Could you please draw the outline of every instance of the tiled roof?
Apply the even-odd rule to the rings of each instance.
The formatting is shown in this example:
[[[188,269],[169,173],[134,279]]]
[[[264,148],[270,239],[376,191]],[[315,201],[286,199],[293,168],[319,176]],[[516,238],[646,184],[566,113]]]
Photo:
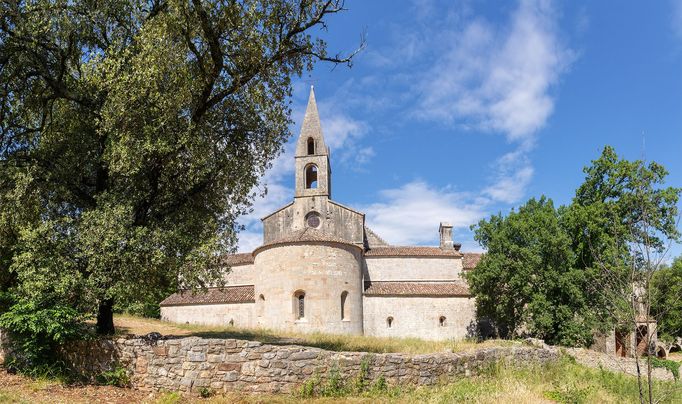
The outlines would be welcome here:
[[[436,282],[402,281],[374,281],[365,283],[365,290],[364,294],[368,296],[469,296],[469,287],[463,282],[452,281],[446,282],[442,281]]]
[[[175,293],[164,300],[159,304],[162,306],[187,305],[221,304],[230,303],[251,303],[255,302],[254,285],[246,285],[244,286],[230,286],[222,288],[209,288],[206,292],[199,290],[195,291],[189,290],[185,290]]]
[[[466,269],[474,269],[478,264],[483,254],[484,253],[464,253],[463,262],[463,268]]]
[[[223,257],[223,263],[230,266],[234,265],[253,264],[254,260],[252,253],[239,253],[235,254],[227,255]]]
[[[334,242],[358,246],[352,242],[333,235],[323,233],[317,230],[310,228],[305,228],[305,229],[296,231],[285,236],[267,243],[262,246],[257,248],[254,252],[264,247],[277,244],[301,242],[305,241],[322,242]]]
[[[365,252],[365,256],[386,256],[390,257],[401,256],[429,257],[430,256],[436,257],[441,256],[461,257],[461,253],[453,249],[442,249],[438,247],[408,246],[381,246],[379,247],[372,248]]]

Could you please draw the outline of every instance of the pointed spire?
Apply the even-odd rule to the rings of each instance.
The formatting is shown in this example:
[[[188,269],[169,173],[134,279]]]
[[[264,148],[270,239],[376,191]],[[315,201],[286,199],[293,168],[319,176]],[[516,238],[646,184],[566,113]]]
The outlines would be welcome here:
[[[312,85],[311,85],[309,98],[301,129],[300,135],[297,145],[296,156],[308,155],[307,149],[308,139],[311,138],[315,140],[315,154],[327,154],[327,150],[325,145],[318,111],[315,98],[314,89]]]

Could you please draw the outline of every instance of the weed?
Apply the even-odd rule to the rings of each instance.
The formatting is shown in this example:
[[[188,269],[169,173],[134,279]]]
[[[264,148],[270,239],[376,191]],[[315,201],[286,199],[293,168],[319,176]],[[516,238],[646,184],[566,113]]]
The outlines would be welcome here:
[[[155,404],[176,404],[182,401],[182,396],[177,392],[167,392],[156,399]]]
[[[214,395],[214,393],[210,388],[206,387],[202,387],[199,389],[199,393],[200,397],[204,398],[208,398]]]
[[[130,387],[130,378],[128,372],[126,368],[117,365],[114,369],[100,373],[97,377],[97,381],[101,384],[119,387]]]

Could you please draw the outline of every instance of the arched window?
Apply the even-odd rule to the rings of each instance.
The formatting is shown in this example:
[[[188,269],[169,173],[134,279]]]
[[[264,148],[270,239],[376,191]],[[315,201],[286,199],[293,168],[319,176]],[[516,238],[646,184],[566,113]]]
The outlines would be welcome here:
[[[393,321],[393,317],[391,317],[389,316],[386,321],[387,327],[388,328],[392,328]]]
[[[316,165],[312,164],[305,167],[305,179],[306,189],[317,188],[318,174],[318,170]]]
[[[229,326],[232,326],[230,327],[234,326],[234,321],[232,318],[229,322]]]
[[[296,320],[300,320],[305,318],[305,291],[298,291],[294,293],[294,312]]]
[[[439,321],[439,325],[442,327],[446,326],[446,317],[444,316],[440,316]]]
[[[347,290],[341,293],[341,320],[347,320],[345,307],[348,294]]]
[[[311,136],[307,141],[307,154],[310,155],[314,155],[315,153],[315,142],[313,138]]]

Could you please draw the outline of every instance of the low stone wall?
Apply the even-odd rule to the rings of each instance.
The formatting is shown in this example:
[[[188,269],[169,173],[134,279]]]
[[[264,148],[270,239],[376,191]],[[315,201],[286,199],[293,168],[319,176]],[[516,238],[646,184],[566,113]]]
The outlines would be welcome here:
[[[324,383],[331,368],[336,368],[342,378],[358,377],[363,361],[368,364],[368,379],[375,380],[382,376],[388,384],[430,385],[453,377],[473,375],[488,364],[501,360],[514,364],[543,363],[558,359],[558,350],[525,346],[490,348],[461,353],[439,353],[423,355],[412,355],[395,353],[375,354],[352,352],[335,352],[314,348],[290,345],[271,345],[258,342],[232,339],[205,339],[197,337],[151,340],[143,338],[128,338],[83,342],[70,346],[65,353],[66,359],[86,376],[92,378],[104,371],[122,365],[129,370],[133,386],[140,389],[189,391],[205,387],[218,391],[273,392],[292,392],[315,374]]]

